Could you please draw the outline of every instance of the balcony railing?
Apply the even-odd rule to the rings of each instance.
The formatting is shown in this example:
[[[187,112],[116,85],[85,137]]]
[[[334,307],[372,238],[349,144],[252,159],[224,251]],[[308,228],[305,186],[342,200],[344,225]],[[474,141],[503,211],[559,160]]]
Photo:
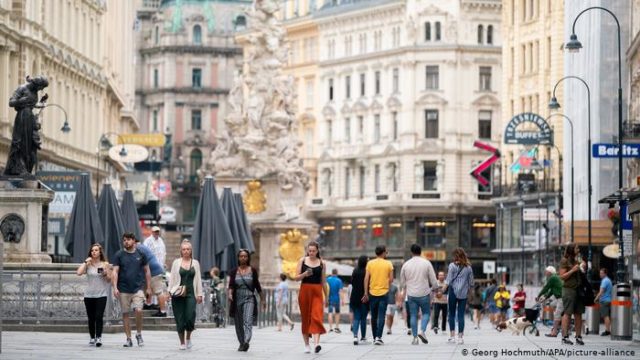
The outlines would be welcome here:
[[[494,184],[493,193],[493,197],[504,197],[523,194],[522,189],[519,187],[517,182],[511,184]],[[548,179],[546,180],[535,180],[533,189],[528,190],[527,194],[542,192],[554,192],[561,191],[560,187],[556,185],[555,179]]]
[[[625,139],[629,139],[640,140],[640,120],[636,120],[632,121],[624,121],[623,124],[623,135]]]

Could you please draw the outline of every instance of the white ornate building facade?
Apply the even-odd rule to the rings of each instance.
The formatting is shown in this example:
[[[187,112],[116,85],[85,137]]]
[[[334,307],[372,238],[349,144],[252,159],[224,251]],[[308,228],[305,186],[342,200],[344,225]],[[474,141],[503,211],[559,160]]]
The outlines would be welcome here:
[[[392,259],[401,262],[410,244],[418,242],[438,268],[443,268],[452,247],[463,246],[477,260],[494,258],[489,252],[495,245],[495,210],[490,203],[491,189],[481,187],[470,175],[471,168],[490,155],[474,148],[473,143],[478,140],[497,146],[500,140],[501,34],[501,1],[452,1],[372,0],[368,1],[329,2],[312,14],[318,25],[320,54],[319,64],[319,92],[315,97],[320,102],[317,126],[317,189],[306,210],[319,222],[325,254],[339,260],[355,259],[362,254],[371,254],[377,244],[386,244]],[[475,261],[476,273],[481,274],[481,262]]]

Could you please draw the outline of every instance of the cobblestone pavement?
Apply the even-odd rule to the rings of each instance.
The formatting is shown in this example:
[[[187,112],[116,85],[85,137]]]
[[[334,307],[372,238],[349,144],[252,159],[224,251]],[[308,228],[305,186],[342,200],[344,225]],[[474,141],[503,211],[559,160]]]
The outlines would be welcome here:
[[[436,359],[491,359],[495,358],[544,359],[640,359],[640,343],[613,341],[597,335],[584,336],[585,346],[560,346],[560,338],[547,338],[542,335],[548,330],[542,326],[541,336],[515,336],[505,332],[499,333],[490,327],[488,322],[483,322],[481,329],[476,330],[467,326],[464,345],[447,344],[447,334],[427,332],[428,344],[411,345],[411,337],[406,334],[406,329],[398,323],[392,335],[384,335],[385,346],[375,346],[370,343],[354,346],[346,325],[342,325],[342,334],[330,333],[321,338],[322,348],[320,354],[304,354],[299,325],[292,331],[277,332],[274,328],[255,329],[250,350],[246,353],[237,352],[238,345],[233,327],[222,329],[200,329],[193,333],[193,348],[185,351],[179,351],[177,333],[166,331],[143,331],[144,347],[123,348],[124,334],[105,334],[103,338],[104,347],[98,348],[88,346],[88,335],[75,333],[25,332],[3,332],[0,359],[44,359],[48,360],[97,359],[256,359],[282,360],[287,359]]]

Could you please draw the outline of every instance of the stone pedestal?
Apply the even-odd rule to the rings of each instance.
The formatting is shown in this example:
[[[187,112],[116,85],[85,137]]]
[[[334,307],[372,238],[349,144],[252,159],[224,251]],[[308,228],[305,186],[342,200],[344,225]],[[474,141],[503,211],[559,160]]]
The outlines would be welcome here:
[[[6,267],[11,263],[51,263],[51,259],[46,250],[46,232],[48,205],[54,198],[54,192],[42,186],[37,180],[0,179],[0,238],[3,242],[3,259]]]
[[[258,267],[261,282],[266,285],[272,285],[279,282],[279,274],[283,272],[282,265],[283,259],[280,253],[281,235],[290,230],[297,229],[308,239],[315,239],[317,232],[317,224],[301,217],[301,211],[305,196],[303,188],[294,188],[290,190],[281,189],[275,178],[262,180],[260,190],[266,198],[264,203],[265,207],[264,211],[257,213],[246,212],[251,228],[257,253],[252,256],[253,265]],[[225,187],[231,188],[233,192],[242,194],[244,199],[246,198],[247,184],[251,179],[216,177],[215,182],[219,195]],[[298,242],[294,246],[300,246],[300,252],[304,253],[305,242]]]

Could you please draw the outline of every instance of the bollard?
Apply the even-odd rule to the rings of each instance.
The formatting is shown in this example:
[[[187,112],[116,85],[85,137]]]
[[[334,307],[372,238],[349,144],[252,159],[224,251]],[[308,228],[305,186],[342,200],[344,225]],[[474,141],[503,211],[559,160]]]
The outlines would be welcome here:
[[[629,283],[621,283],[614,285],[611,306],[611,340],[622,340],[624,341],[632,339],[631,322],[631,311],[632,307],[631,294],[631,287]]]
[[[554,319],[554,315],[555,309],[551,304],[548,304],[544,306],[543,311],[543,320],[545,324],[553,323]]]
[[[600,306],[597,302],[596,304],[589,306],[585,306],[585,321],[583,322],[584,326],[584,331],[585,335],[592,334],[599,335],[600,315]]]

